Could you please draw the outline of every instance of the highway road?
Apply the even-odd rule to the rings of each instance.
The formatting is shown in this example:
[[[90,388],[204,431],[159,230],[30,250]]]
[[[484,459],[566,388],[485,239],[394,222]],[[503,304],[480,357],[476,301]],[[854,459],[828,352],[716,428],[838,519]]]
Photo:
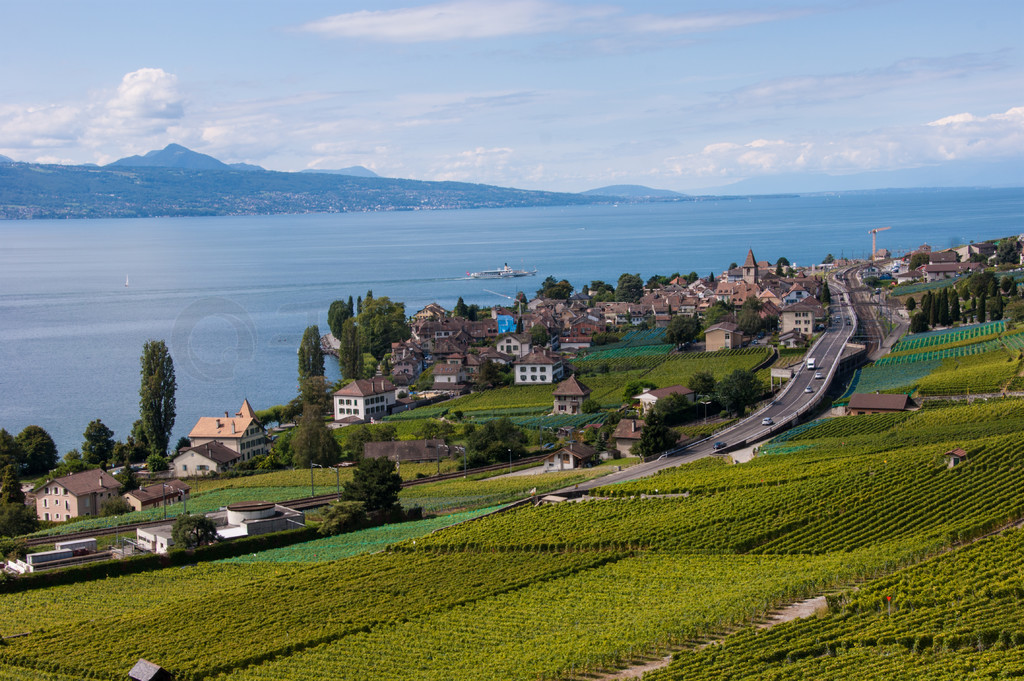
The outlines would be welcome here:
[[[793,377],[773,401],[733,426],[709,439],[692,445],[677,453],[671,453],[658,460],[640,464],[560,491],[564,493],[587,490],[614,483],[646,477],[660,470],[690,462],[715,454],[714,442],[723,442],[730,449],[759,441],[789,422],[816,408],[836,374],[845,345],[857,330],[857,320],[854,309],[849,305],[849,294],[845,282],[846,270],[836,273],[829,281],[832,302],[830,319],[826,328],[805,357],[815,359],[815,370],[807,369],[805,364],[798,369]],[[761,425],[766,416],[772,419],[773,426]],[[838,315],[841,321],[834,321]],[[816,378],[818,372],[822,377]]]

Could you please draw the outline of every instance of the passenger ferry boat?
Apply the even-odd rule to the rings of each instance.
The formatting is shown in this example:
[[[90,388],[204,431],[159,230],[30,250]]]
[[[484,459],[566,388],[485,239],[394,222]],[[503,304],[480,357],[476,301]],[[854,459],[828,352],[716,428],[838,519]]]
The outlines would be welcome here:
[[[523,277],[536,275],[537,271],[536,269],[531,270],[517,269],[510,268],[507,263],[500,269],[477,271],[479,272],[466,272],[467,277],[473,279],[495,279]]]

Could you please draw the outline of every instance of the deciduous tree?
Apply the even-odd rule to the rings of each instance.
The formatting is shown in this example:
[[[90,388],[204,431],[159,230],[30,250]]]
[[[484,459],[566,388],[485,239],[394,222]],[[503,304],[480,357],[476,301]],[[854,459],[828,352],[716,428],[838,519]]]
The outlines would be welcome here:
[[[26,497],[18,480],[18,474],[14,465],[8,465],[3,469],[2,480],[0,480],[0,504],[20,504],[24,505]]]
[[[46,473],[57,464],[58,457],[57,448],[54,441],[45,429],[36,425],[29,425],[22,430],[15,439],[23,454],[22,467],[21,473],[25,475],[37,475]]]
[[[716,381],[712,373],[707,370],[698,370],[691,375],[688,386],[692,390],[697,394],[707,396],[712,395],[715,389]]]
[[[89,423],[83,434],[82,457],[86,463],[96,465],[103,465],[111,459],[115,443],[113,436],[115,434],[99,419],[95,419]]]
[[[291,448],[294,465],[298,468],[307,468],[314,463],[324,467],[339,462],[341,455],[341,448],[324,422],[321,412],[314,407],[308,407],[304,410],[296,431],[291,440]]]
[[[8,466],[14,466],[17,471],[22,468],[25,455],[21,447],[14,436],[4,429],[0,429],[0,468],[5,468]]]
[[[204,515],[198,515],[182,513],[175,521],[172,527],[172,538],[176,548],[190,549],[208,543],[216,542],[217,534],[215,523]]]
[[[394,462],[384,458],[363,458],[354,471],[352,480],[345,484],[342,495],[345,500],[362,502],[367,513],[376,511],[393,509],[397,506],[399,493],[402,485],[402,480],[398,473]]]
[[[0,504],[0,536],[18,536],[34,531],[38,525],[35,509],[22,503]]]
[[[365,504],[360,501],[340,501],[331,503],[328,507],[321,512],[321,521],[317,529],[319,534],[323,536],[331,536],[357,530],[364,526],[366,522]]]
[[[105,500],[101,505],[99,515],[104,517],[119,516],[132,511],[132,508],[124,498],[120,496],[116,496]]]
[[[643,295],[643,281],[639,274],[634,274],[624,273],[619,277],[615,291],[615,300],[622,302],[638,302]]]
[[[406,320],[404,303],[394,303],[387,297],[364,299],[361,311],[357,317],[357,326],[363,351],[368,352],[379,362],[390,349],[391,343],[408,339],[411,334]]]
[[[656,411],[652,410],[647,414],[641,434],[641,438],[631,450],[632,454],[645,458],[649,458],[658,455],[673,446],[677,440],[677,436],[665,424],[662,415]]]
[[[677,314],[670,319],[666,332],[666,340],[676,345],[683,345],[691,342],[699,336],[701,329],[700,321],[694,316],[679,315]]]
[[[735,414],[739,414],[748,406],[754,404],[763,392],[763,388],[754,373],[748,370],[737,369],[717,383],[715,391],[715,400],[725,408]]]

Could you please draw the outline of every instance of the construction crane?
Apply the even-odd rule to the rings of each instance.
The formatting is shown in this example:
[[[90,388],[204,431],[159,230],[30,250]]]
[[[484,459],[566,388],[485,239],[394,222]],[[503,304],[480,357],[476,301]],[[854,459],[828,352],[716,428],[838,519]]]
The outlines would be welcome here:
[[[517,297],[510,296],[487,289],[483,289],[484,291],[507,299],[513,302],[513,309],[517,309],[515,308],[520,305]]]
[[[877,245],[876,240],[878,231],[879,232],[891,229],[891,226],[886,226],[886,227],[869,230],[869,234],[871,234],[872,238],[872,248],[870,261],[876,260]]]

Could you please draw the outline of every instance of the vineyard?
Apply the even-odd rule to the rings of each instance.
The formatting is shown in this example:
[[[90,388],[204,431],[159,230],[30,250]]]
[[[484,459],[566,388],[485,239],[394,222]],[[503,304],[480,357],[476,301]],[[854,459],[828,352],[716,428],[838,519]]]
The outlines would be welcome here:
[[[1024,531],[971,541],[1024,517],[1024,441],[1024,400],[1007,399],[969,404],[934,404],[913,413],[824,419],[785,433],[789,453],[734,466],[712,457],[641,480],[605,486],[586,502],[522,507],[455,525],[475,514],[430,519],[329,538],[237,559],[2,595],[0,635],[26,634],[0,644],[0,669],[5,679],[121,679],[140,656],[160,664],[184,681],[212,678],[279,681],[333,679],[526,681],[592,678],[621,666],[680,649],[672,664],[648,677],[661,681],[696,678],[957,678],[989,672],[1024,672]],[[599,473],[601,469],[477,481],[459,479],[405,489],[402,500],[443,504],[554,489]],[[831,591],[829,613],[761,630],[749,626],[783,603]],[[942,453],[958,445],[968,451],[966,462],[949,469]],[[694,643],[724,636],[724,643],[695,648]],[[230,487],[210,494],[246,491]]]
[[[922,395],[960,395],[974,393],[994,393],[1023,382],[1018,380],[1024,365],[1024,332],[1005,333],[1004,321],[976,325],[907,336],[894,346],[893,352],[857,372],[847,391],[836,403],[843,405],[854,392],[918,392]]]
[[[1002,334],[1005,330],[1005,321],[995,321],[950,329],[934,331],[909,335],[903,338],[895,344],[889,354],[893,355],[910,350],[919,350],[925,348],[962,342],[996,334]]]
[[[600,349],[573,360],[573,365],[583,372],[596,370],[599,366],[605,371],[617,371],[652,368],[660,363],[671,353],[675,346],[669,345],[656,345],[621,347],[608,349],[604,347]]]
[[[731,678],[789,678],[834,680],[915,678],[948,679],[1021,677],[1024,673],[1024,533],[1012,531],[860,586],[860,590],[831,597],[829,613],[819,617],[794,621],[763,631],[747,629],[719,645],[678,655],[671,666],[644,678],[653,681],[672,681]]]
[[[231,563],[315,563],[332,561],[381,550],[393,544],[410,539],[493,512],[499,507],[486,508],[416,521],[381,526],[312,541],[224,560]]]
[[[561,579],[544,582],[490,599],[481,600],[413,622],[399,623],[359,634],[233,674],[224,678],[260,681],[288,679],[345,680],[428,680],[473,679],[483,681],[527,681],[591,673],[651,649],[652,640],[659,649],[677,644],[705,630],[708,620],[720,625],[738,624],[782,601],[868,573],[875,557],[856,555],[826,558],[729,556],[725,557],[685,556],[655,553],[620,559]]]
[[[384,553],[298,567],[231,565],[207,568],[207,589],[185,582],[172,591],[141,602],[133,595],[128,577],[111,580],[117,584],[91,585],[108,599],[107,616],[84,608],[85,603],[68,601],[64,587],[53,587],[58,604],[39,620],[21,622],[3,632],[31,632],[0,647],[0,664],[120,680],[140,656],[173,670],[176,679],[189,681],[240,668],[359,633],[370,628],[438,612],[601,565],[620,556],[609,553],[565,554],[514,554],[442,556]],[[68,637],[68,619],[54,620],[56,610],[73,609],[74,636]],[[237,581],[237,575],[260,575],[251,580]]]
[[[459,478],[442,482],[428,483],[404,489],[400,495],[400,502],[407,508],[417,506],[428,512],[435,513],[456,509],[473,508],[503,504],[530,496],[532,490],[540,494],[595,478],[610,472],[612,466],[630,466],[639,460],[633,458],[611,461],[589,468],[540,474],[470,480]]]

